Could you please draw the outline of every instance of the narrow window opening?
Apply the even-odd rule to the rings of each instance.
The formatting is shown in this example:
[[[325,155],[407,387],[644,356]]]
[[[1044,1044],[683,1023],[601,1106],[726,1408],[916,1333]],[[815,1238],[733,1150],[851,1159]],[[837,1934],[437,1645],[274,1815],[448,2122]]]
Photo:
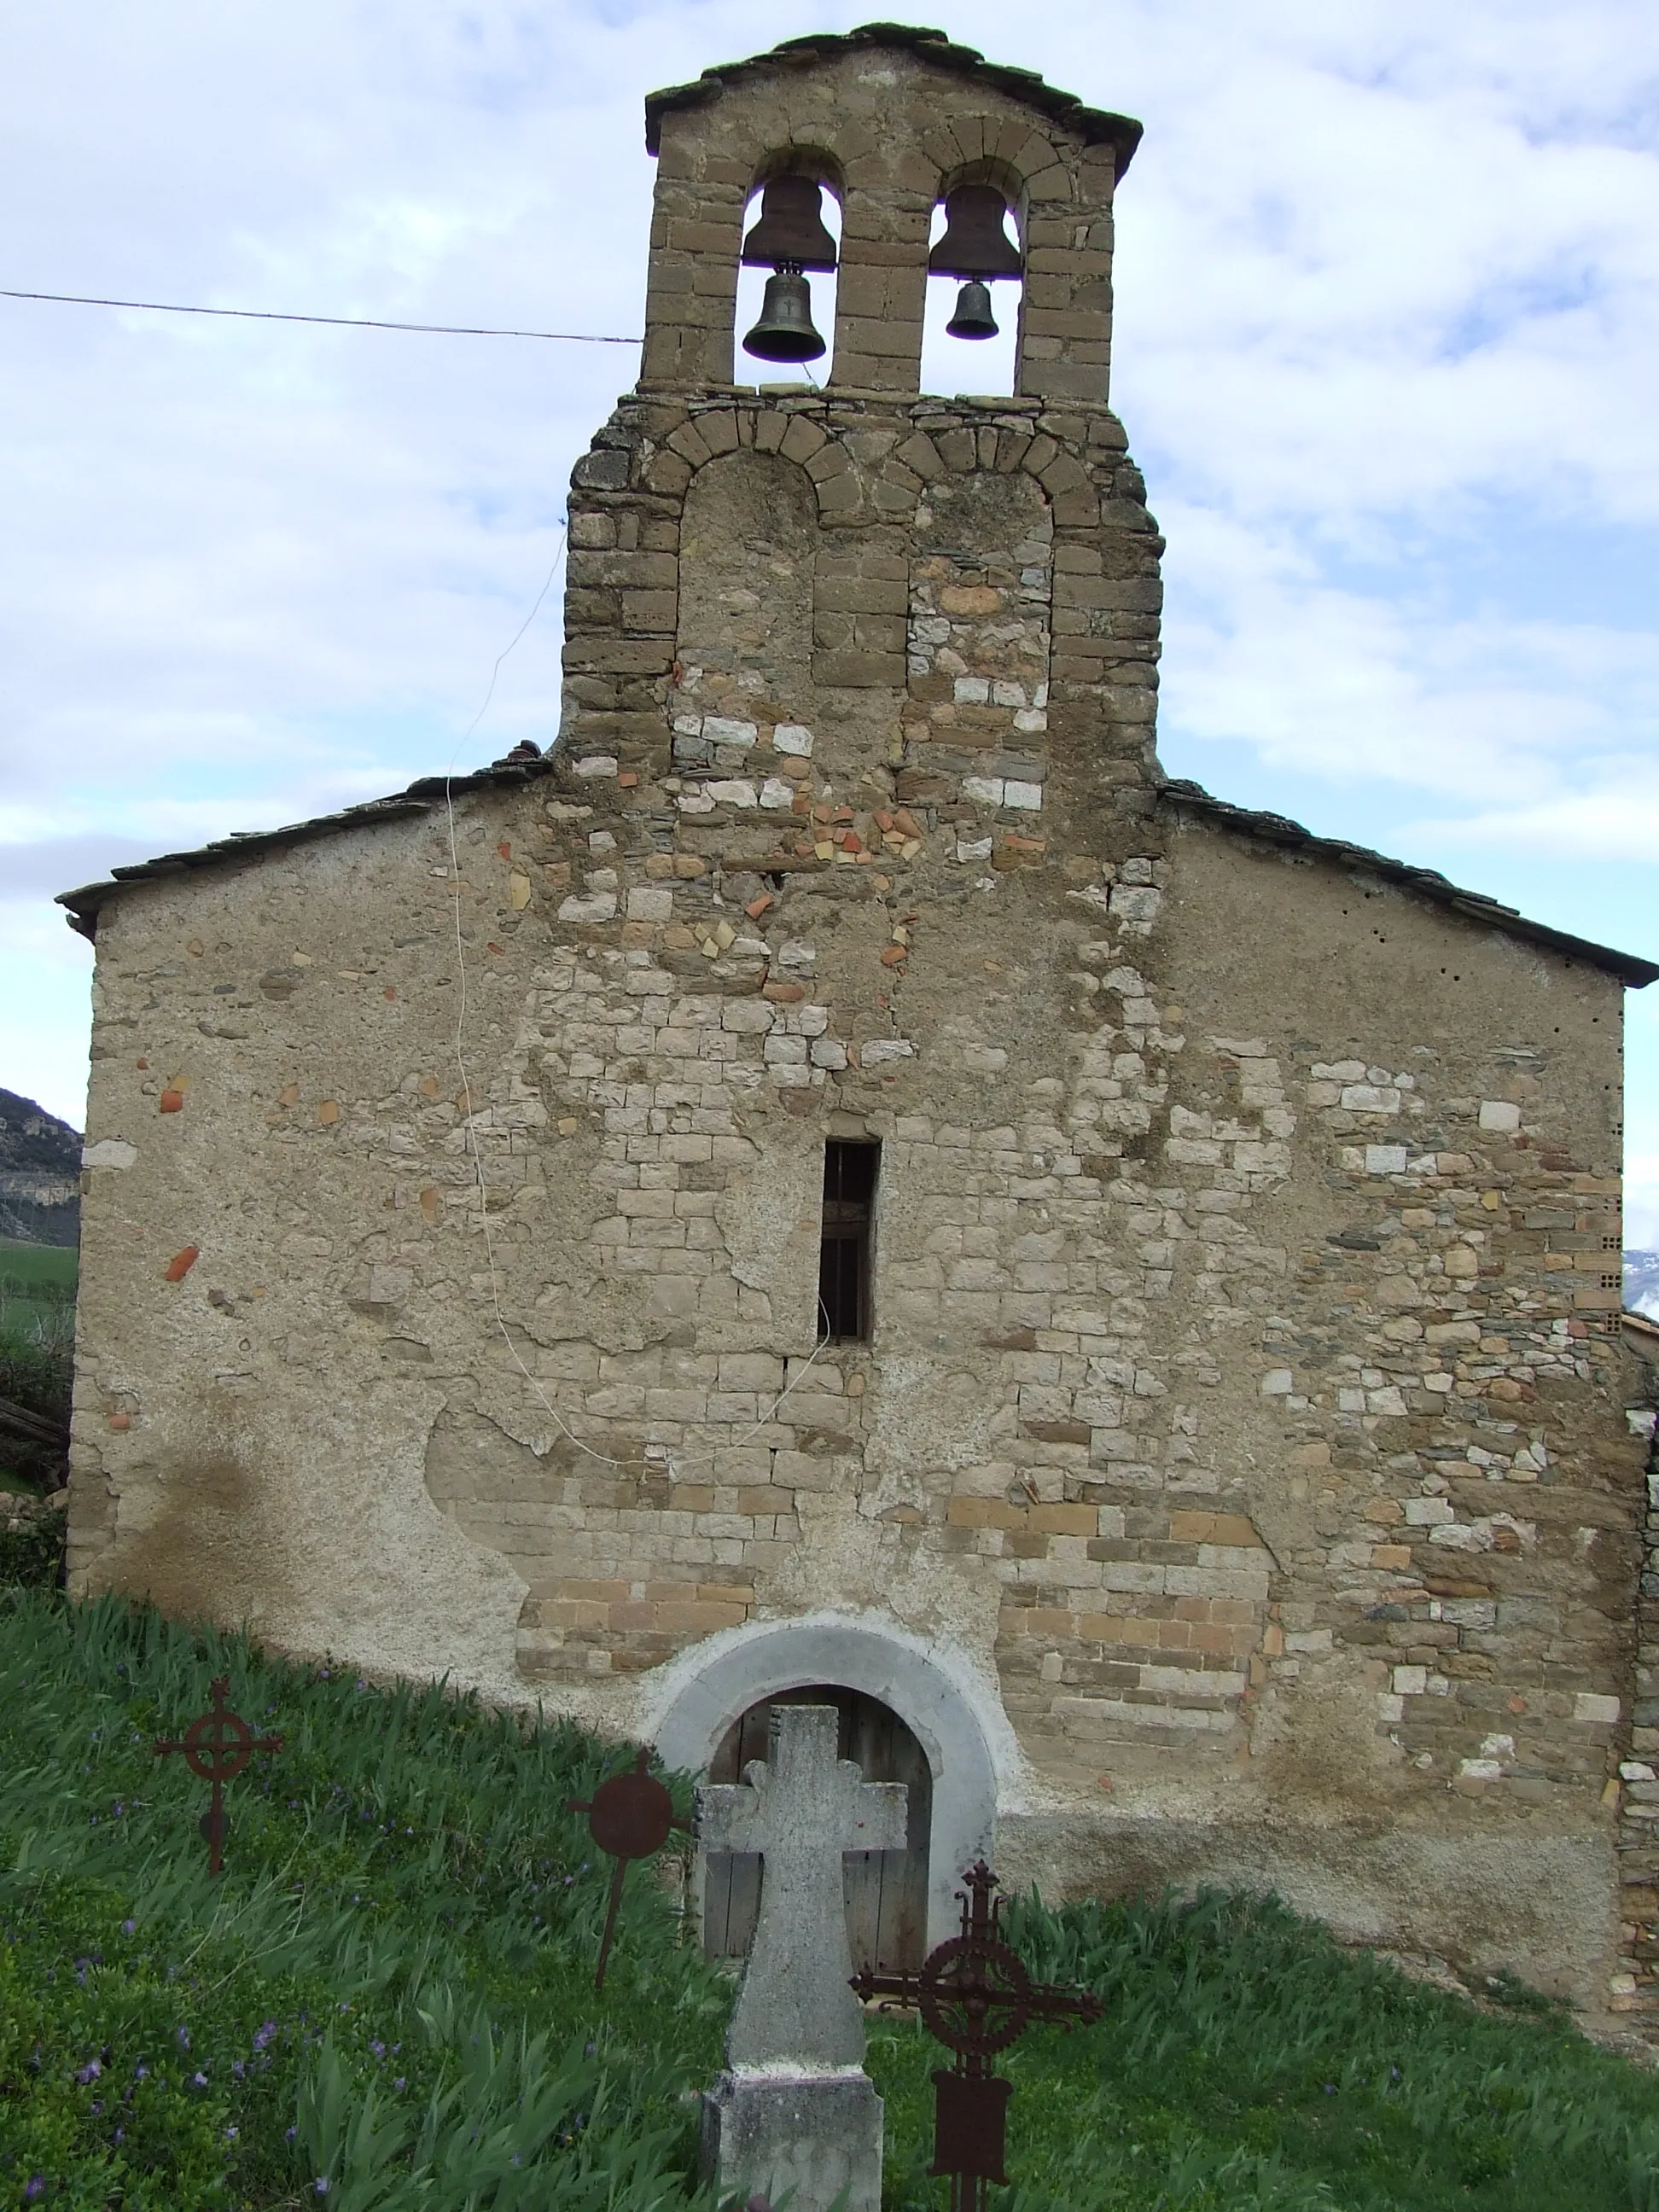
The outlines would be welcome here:
[[[819,1293],[818,1333],[821,1341],[867,1341],[872,1334],[871,1263],[872,1231],[879,1152],[878,1142],[827,1140],[823,1182]]]

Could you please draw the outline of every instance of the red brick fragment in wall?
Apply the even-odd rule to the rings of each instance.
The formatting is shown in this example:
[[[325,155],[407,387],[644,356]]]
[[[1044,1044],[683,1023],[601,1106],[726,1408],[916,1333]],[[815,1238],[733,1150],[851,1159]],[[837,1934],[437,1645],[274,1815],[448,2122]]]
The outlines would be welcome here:
[[[172,1259],[163,1272],[163,1280],[173,1283],[182,1281],[195,1264],[199,1255],[199,1248],[193,1244],[185,1247]]]
[[[162,1091],[160,1097],[159,1109],[162,1114],[178,1113],[183,1109],[185,1101],[183,1092],[176,1088],[170,1087]]]

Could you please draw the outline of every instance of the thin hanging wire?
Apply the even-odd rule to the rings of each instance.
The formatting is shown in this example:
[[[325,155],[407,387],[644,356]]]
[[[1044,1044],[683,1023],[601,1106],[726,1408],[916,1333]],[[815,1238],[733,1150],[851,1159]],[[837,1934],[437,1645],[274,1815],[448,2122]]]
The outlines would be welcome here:
[[[495,337],[630,346],[643,343],[640,338],[598,334],[560,332],[479,326],[454,326],[381,319],[271,311],[247,310],[0,289],[0,298],[63,304],[74,304],[168,313],[376,329],[416,333]]]

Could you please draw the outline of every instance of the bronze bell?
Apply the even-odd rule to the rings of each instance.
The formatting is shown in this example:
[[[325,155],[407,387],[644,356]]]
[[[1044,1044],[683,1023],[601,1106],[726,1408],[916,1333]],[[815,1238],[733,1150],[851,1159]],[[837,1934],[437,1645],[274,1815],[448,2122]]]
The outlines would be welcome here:
[[[788,264],[798,272],[808,270],[832,271],[836,266],[836,244],[822,219],[820,187],[807,176],[788,175],[775,179],[763,187],[761,216],[744,241],[741,260],[746,266],[769,266],[781,271]]]
[[[988,185],[964,185],[950,191],[945,198],[946,226],[945,234],[929,255],[928,272],[978,280],[1022,275],[1024,264],[1019,249],[1008,238],[1003,227],[1006,204],[1000,191]]]
[[[976,340],[988,339],[999,334],[999,326],[994,317],[989,287],[983,282],[971,279],[962,285],[954,314],[946,326],[947,333],[956,337]]]
[[[759,319],[743,340],[743,349],[759,359],[770,362],[803,362],[817,359],[826,351],[825,342],[812,324],[809,283],[798,264],[781,266],[767,281]]]

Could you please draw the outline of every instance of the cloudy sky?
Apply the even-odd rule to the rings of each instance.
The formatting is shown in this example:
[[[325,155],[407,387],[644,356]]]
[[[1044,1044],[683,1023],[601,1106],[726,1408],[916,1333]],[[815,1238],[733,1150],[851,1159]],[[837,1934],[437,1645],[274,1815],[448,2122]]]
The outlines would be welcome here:
[[[1115,400],[1170,544],[1161,749],[1170,771],[1434,866],[1569,930],[1659,955],[1659,7],[1632,0],[1053,0],[1025,11],[957,0],[926,12],[954,36],[1146,124],[1120,204]],[[0,1080],[78,1121],[83,1102],[88,950],[66,931],[50,895],[129,858],[329,808],[556,727],[558,591],[507,662],[483,727],[465,743],[496,656],[523,622],[552,565],[569,465],[633,373],[626,349],[217,321],[0,301]],[[235,9],[203,0],[60,0],[0,19],[0,288],[625,335],[639,331],[651,174],[640,113],[646,91],[811,28],[848,29],[869,10],[826,0],[331,2]],[[1659,1245],[1659,986],[1630,1000],[1632,1241]]]

